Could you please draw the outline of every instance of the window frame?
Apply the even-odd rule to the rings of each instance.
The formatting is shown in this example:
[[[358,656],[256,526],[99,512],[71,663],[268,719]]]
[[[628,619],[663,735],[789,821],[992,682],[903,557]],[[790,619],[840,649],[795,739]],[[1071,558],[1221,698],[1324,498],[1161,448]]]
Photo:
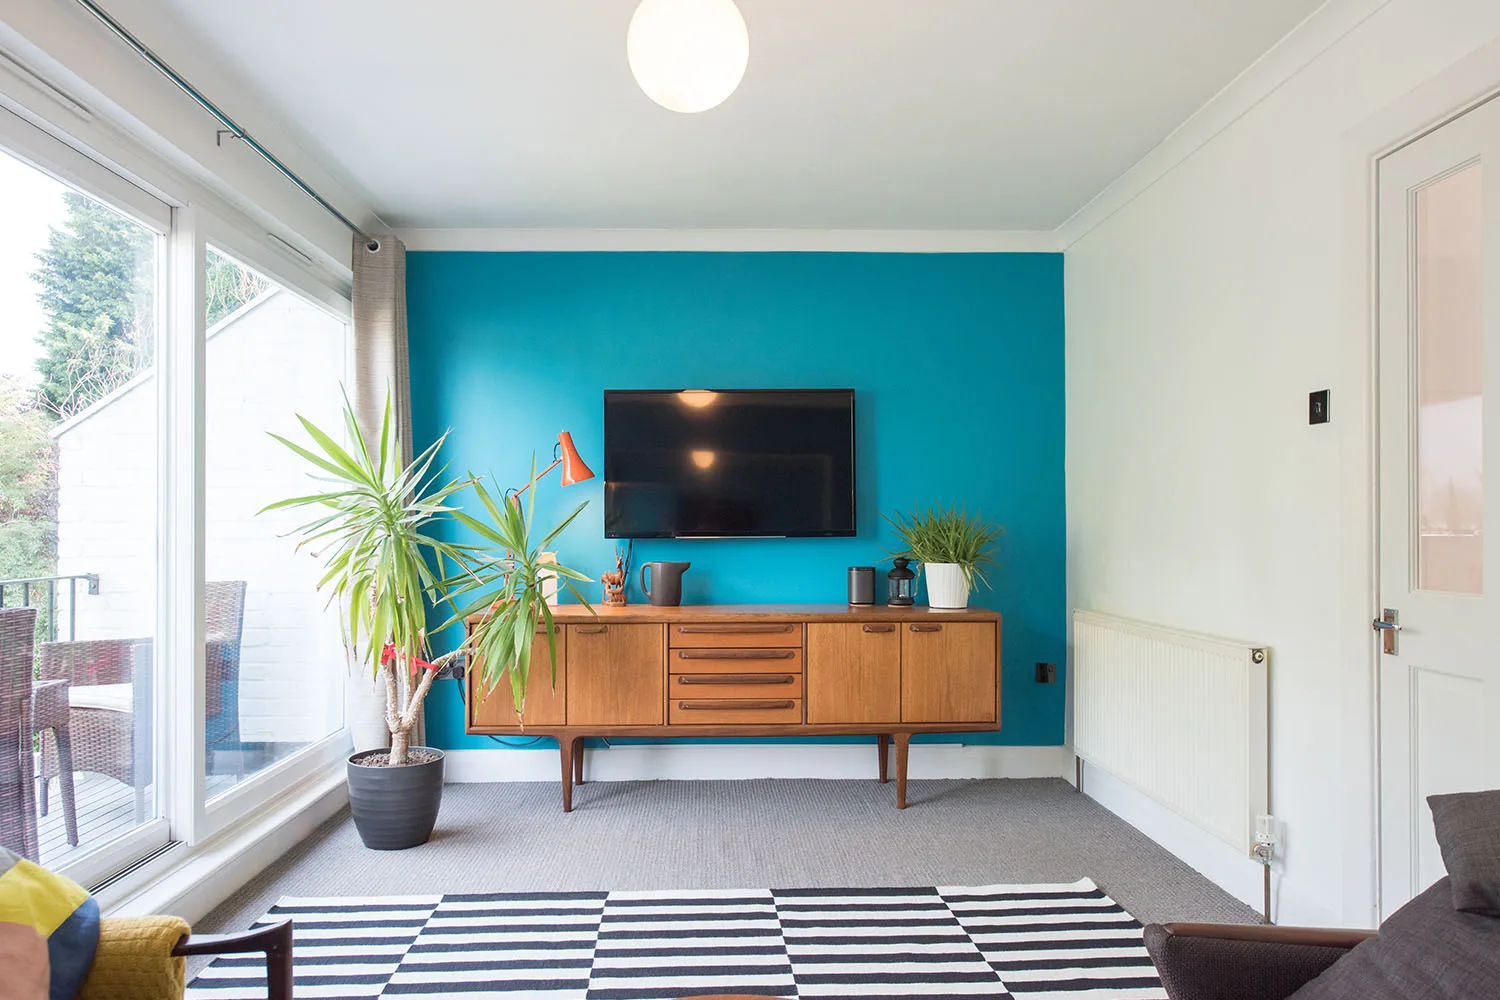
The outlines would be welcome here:
[[[212,837],[283,795],[288,788],[328,768],[341,765],[352,749],[346,713],[340,728],[292,754],[250,775],[210,800],[206,790],[206,750],[201,732],[195,736],[193,767],[200,784],[193,790],[199,807],[192,813],[196,842]],[[305,274],[285,266],[285,255],[220,216],[200,208],[194,212],[195,247],[194,278],[202,292],[209,244],[262,274],[302,300],[321,309],[346,326],[340,381],[347,384],[352,374],[352,303],[325,286],[313,284],[309,290]],[[195,342],[204,356],[199,372],[206,407],[207,379],[206,356],[206,305],[200,300],[195,303]],[[200,462],[195,472],[197,523],[206,528],[206,462]],[[201,661],[194,674],[201,681],[205,673],[201,660],[204,655],[201,604],[195,653]],[[202,546],[196,554],[200,593],[203,586],[206,551]],[[199,433],[204,434],[206,409],[200,406],[196,414]],[[344,700],[348,670],[340,671],[339,697]]]
[[[198,847],[314,775],[341,768],[350,746],[347,716],[342,728],[242,781],[210,803],[206,802],[204,729],[205,433],[205,253],[210,242],[350,326],[351,296],[316,263],[268,233],[249,216],[209,201],[165,165],[147,183],[159,184],[165,199],[111,169],[108,165],[0,104],[0,150],[155,232],[158,238],[153,343],[156,396],[156,618],[153,639],[154,791],[157,816],[58,868],[85,886],[99,885],[174,843]],[[345,343],[343,380],[351,372],[352,331]]]

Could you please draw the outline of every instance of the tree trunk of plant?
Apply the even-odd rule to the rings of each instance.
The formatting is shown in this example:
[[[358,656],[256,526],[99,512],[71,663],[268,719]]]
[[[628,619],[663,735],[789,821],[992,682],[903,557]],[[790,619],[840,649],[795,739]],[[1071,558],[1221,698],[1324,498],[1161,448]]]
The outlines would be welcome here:
[[[408,762],[409,734],[408,730],[404,729],[393,733],[389,761],[392,766],[404,765]]]

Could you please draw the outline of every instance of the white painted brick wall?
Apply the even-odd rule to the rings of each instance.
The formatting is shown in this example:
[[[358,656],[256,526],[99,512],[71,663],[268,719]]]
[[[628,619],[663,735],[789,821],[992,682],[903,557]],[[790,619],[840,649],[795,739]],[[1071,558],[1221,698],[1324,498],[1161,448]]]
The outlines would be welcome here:
[[[206,570],[208,580],[247,580],[239,707],[243,740],[306,743],[341,726],[343,662],[337,618],[314,588],[321,571],[309,554],[294,555],[294,540],[280,537],[308,518],[306,512],[255,513],[270,501],[312,490],[302,462],[266,434],[272,430],[299,441],[305,437],[293,415],[298,412],[328,430],[340,426],[338,385],[345,366],[345,324],[290,294],[276,291],[211,331],[207,344],[206,481]],[[77,610],[78,638],[149,636],[155,614],[156,460],[155,448],[156,380],[148,376],[63,428],[59,435],[59,573],[99,573],[99,596],[80,596]]]

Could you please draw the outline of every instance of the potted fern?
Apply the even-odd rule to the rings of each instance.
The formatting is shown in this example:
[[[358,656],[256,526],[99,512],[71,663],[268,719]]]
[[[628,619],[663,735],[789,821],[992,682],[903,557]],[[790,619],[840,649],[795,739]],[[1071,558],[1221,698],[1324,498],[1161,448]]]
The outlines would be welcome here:
[[[348,448],[304,417],[297,418],[311,439],[309,446],[271,435],[307,462],[323,490],[273,503],[263,509],[312,507],[318,515],[298,529],[298,549],[312,547],[327,569],[319,584],[338,608],[351,664],[370,669],[384,690],[390,747],[353,753],[347,763],[351,809],[361,840],[372,849],[401,849],[427,842],[441,804],[444,756],[440,749],[411,745],[411,734],[437,673],[463,655],[483,656],[488,689],[508,672],[518,715],[522,712],[536,634],[541,630],[549,647],[555,681],[556,629],[542,595],[545,582],[555,576],[585,605],[573,582],[588,580],[581,572],[541,559],[541,553],[587,506],[583,502],[536,545],[530,539],[537,476],[534,456],[527,507],[494,497],[474,475],[441,483],[442,469],[432,470],[446,433],[407,465],[401,464],[391,398],[387,394],[378,442],[365,442],[346,395],[342,417]],[[429,661],[428,607],[453,610],[439,631],[480,610],[493,609],[458,647]],[[437,529],[450,519],[472,529],[480,543],[454,543],[439,538]],[[466,514],[455,501],[465,491],[472,489],[489,521]]]
[[[896,531],[900,545],[897,554],[918,561],[926,575],[929,606],[939,609],[962,609],[967,607],[969,595],[976,584],[989,586],[983,570],[994,563],[993,547],[1004,529],[984,519],[980,512],[971,515],[962,507],[933,507],[925,510],[915,509],[909,514],[898,512],[892,515],[883,515]]]

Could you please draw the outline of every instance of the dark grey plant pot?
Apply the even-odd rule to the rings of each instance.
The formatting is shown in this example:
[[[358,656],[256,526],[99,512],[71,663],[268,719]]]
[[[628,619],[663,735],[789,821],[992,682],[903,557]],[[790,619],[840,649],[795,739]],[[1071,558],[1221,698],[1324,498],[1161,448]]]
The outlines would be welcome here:
[[[399,850],[421,845],[429,839],[439,812],[442,797],[445,759],[442,751],[428,747],[410,747],[412,751],[421,750],[437,755],[437,759],[422,763],[394,767],[362,765],[359,759],[381,750],[358,751],[348,757],[347,774],[351,810],[356,828],[365,847],[376,850]]]

